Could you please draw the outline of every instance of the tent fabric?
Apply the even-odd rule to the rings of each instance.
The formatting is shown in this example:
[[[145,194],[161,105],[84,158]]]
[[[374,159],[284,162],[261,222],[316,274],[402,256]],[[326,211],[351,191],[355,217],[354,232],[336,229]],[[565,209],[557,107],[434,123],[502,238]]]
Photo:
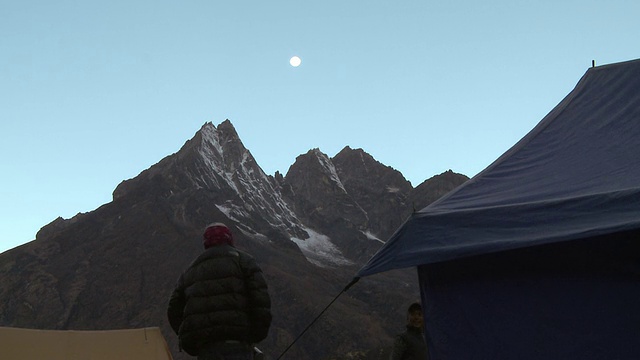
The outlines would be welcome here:
[[[570,93],[522,139],[483,171],[444,197],[412,215],[372,258],[357,273],[358,277],[399,268],[418,266],[485,254],[586,238],[640,228],[640,59],[626,62],[590,68]]]
[[[172,356],[159,328],[154,327],[135,329],[96,331],[43,330],[4,327],[0,327],[0,358],[5,359],[38,360],[42,359],[53,360],[110,360],[114,359],[125,360],[171,360]]]
[[[603,360],[620,359],[630,360],[640,358],[640,308],[636,305],[640,296],[640,252],[639,231],[513,250],[427,265],[418,267],[426,329],[426,337],[432,360],[503,359],[559,359]]]

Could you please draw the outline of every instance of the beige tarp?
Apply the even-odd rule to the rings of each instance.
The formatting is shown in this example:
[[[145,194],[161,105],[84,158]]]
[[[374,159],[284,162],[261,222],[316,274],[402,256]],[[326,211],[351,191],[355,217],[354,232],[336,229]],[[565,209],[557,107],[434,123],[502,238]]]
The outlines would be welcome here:
[[[0,359],[13,360],[17,359],[28,360],[171,360],[172,356],[164,339],[158,327],[135,329],[96,331],[43,330],[0,327]]]

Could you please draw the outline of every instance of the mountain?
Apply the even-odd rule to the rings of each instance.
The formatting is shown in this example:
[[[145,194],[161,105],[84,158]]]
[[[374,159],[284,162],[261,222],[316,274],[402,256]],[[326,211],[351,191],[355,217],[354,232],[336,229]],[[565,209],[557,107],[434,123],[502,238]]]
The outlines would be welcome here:
[[[340,292],[358,270],[416,207],[425,205],[467,180],[466,176],[449,171],[429,179],[415,188],[396,170],[380,163],[363,150],[346,147],[331,159],[317,148],[298,156],[286,174],[266,175],[242,143],[231,122],[227,120],[217,126],[207,123],[178,151],[133,178],[120,183],[113,192],[113,200],[90,212],[79,214],[70,219],[59,218],[40,229],[34,241],[0,254],[0,326],[52,329],[109,329],[160,326],[176,359],[188,359],[187,355],[178,351],[176,338],[165,319],[168,298],[179,275],[202,250],[201,238],[203,229],[211,222],[224,222],[233,230],[236,246],[253,254],[264,271],[272,298],[274,319],[269,336],[260,346],[270,359],[275,359]],[[420,297],[414,268],[371,276],[362,280],[342,295],[290,349],[282,359],[376,359],[403,327],[406,305]]]

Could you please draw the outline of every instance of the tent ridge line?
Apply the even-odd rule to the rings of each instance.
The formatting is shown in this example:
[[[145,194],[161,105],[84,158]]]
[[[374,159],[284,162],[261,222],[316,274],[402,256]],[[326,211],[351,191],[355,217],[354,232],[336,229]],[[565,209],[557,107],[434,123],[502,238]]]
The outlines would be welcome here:
[[[452,196],[464,187],[471,186],[482,178],[484,174],[490,171],[523,147],[553,122],[552,120],[560,116],[568,107],[586,85],[587,76],[591,73],[593,68],[589,68],[583,75],[574,88],[567,96],[546,115],[543,118],[534,128],[515,144],[483,170],[461,185],[457,188],[446,194],[426,207],[425,209],[437,205]],[[601,68],[607,66],[601,66]]]
[[[471,213],[484,210],[505,209],[516,208],[524,206],[536,206],[540,207],[545,206],[552,206],[556,204],[570,203],[576,201],[584,201],[593,198],[598,198],[605,194],[609,194],[613,197],[618,197],[618,195],[624,195],[629,196],[635,194],[640,198],[640,188],[630,188],[611,192],[606,192],[592,193],[576,196],[547,199],[536,201],[523,201],[515,203],[499,204],[488,206],[467,207],[459,209],[458,208],[438,209],[431,209],[428,207],[424,209],[426,211],[420,211],[410,218],[407,222],[415,218],[421,218],[434,215],[444,215],[454,213]]]

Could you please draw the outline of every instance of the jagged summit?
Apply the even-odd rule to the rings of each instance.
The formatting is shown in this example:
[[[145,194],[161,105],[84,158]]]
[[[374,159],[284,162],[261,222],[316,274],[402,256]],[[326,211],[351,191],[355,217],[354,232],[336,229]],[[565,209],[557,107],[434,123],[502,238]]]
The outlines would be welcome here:
[[[277,231],[284,237],[289,238],[293,236],[304,237],[303,227],[275,187],[274,179],[266,175],[248,149],[245,148],[230,120],[226,120],[216,127],[210,122],[205,123],[197,133],[175,154],[169,156],[136,177],[120,184],[114,193],[114,199],[134,188],[149,187],[151,182],[166,184],[166,188],[171,189],[167,196],[193,196],[194,191],[200,193],[211,199],[216,208],[227,216],[225,220],[239,224],[242,230],[250,234],[257,235]]]

